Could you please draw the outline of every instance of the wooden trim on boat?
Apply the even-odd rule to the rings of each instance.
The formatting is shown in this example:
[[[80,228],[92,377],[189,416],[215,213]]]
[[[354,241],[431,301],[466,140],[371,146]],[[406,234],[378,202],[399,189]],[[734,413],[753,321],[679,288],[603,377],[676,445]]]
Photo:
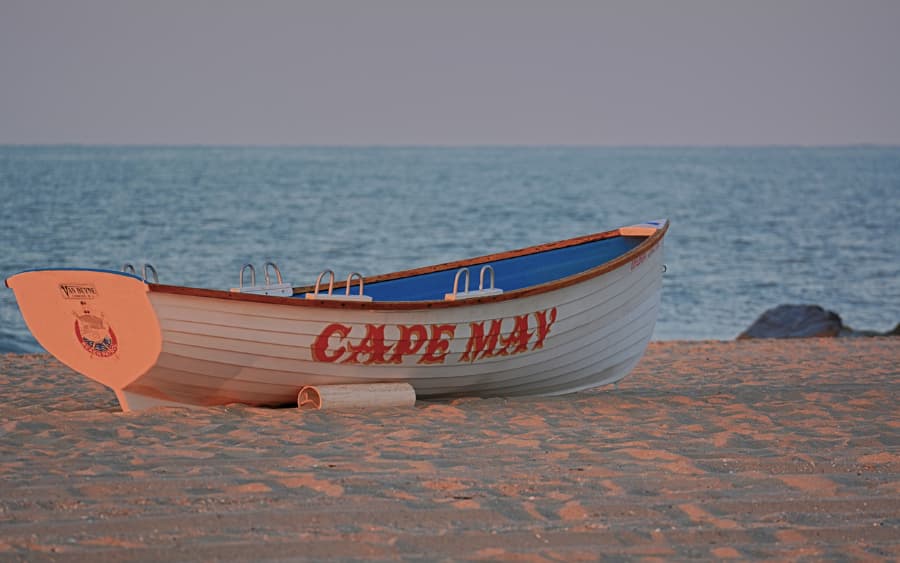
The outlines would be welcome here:
[[[542,284],[485,297],[462,300],[391,301],[312,300],[293,297],[278,297],[211,289],[148,283],[149,291],[189,296],[293,306],[346,309],[400,310],[423,310],[467,306],[503,301],[531,296],[570,286],[607,273],[650,252],[665,236],[670,224],[667,219],[665,224],[636,247],[616,258],[598,266],[577,274]],[[571,247],[620,236],[629,236],[620,229],[604,232],[479,257],[364,278],[365,284],[380,282],[466,267],[564,248]],[[294,287],[294,295],[313,291],[313,286]],[[344,287],[345,282],[335,283],[335,290]]]

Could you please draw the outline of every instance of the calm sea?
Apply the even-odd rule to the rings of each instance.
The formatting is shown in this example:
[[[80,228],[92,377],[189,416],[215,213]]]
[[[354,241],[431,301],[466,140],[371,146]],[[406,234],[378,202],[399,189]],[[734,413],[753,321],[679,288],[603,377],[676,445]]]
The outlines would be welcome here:
[[[291,284],[311,283],[323,268],[375,274],[537,244],[663,217],[672,219],[666,250],[667,273],[655,339],[731,339],[766,309],[781,303],[816,303],[836,311],[854,328],[887,330],[900,320],[900,147],[802,148],[465,148],[17,147],[0,147],[0,277],[26,269],[46,267],[91,267],[117,269],[125,262],[154,264],[163,283],[220,288],[236,286],[240,265],[275,260]],[[21,319],[11,290],[0,286],[0,352],[40,351]]]

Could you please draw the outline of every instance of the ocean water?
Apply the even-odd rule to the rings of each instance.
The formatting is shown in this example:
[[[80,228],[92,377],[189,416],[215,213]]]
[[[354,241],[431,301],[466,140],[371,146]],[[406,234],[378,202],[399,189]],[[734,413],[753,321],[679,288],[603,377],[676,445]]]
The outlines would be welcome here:
[[[900,147],[773,148],[361,148],[0,146],[0,277],[26,269],[48,267],[90,267],[120,269],[124,262],[154,264],[163,283],[220,288],[235,287],[242,263],[276,260],[287,281],[297,285],[313,282],[322,269],[375,274],[548,242],[657,218],[670,218],[661,313],[654,339],[732,339],[766,309],[781,303],[816,303],[838,312],[853,328],[888,330],[900,320]],[[21,318],[11,290],[0,286],[0,352],[40,351]]]

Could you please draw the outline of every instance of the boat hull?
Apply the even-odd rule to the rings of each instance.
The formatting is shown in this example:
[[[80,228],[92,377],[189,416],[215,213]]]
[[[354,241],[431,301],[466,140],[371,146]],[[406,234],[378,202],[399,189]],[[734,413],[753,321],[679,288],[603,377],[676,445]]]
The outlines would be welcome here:
[[[269,407],[296,403],[298,390],[307,385],[401,382],[412,384],[418,397],[553,395],[567,393],[618,381],[638,363],[652,335],[659,308],[662,273],[662,231],[633,252],[592,275],[515,295],[495,296],[464,303],[416,303],[367,305],[337,301],[326,306],[294,298],[264,298],[149,284],[119,273],[58,270],[25,272],[6,281],[14,289],[31,330],[43,345],[68,365],[114,389],[125,411],[160,405],[217,405],[235,402]],[[88,307],[93,311],[95,338],[116,334],[113,353],[87,350],[84,342],[60,324]],[[67,300],[58,287],[78,285],[95,288],[91,299]],[[45,328],[47,310],[57,310],[50,332]],[[60,296],[53,303],[46,295]]]

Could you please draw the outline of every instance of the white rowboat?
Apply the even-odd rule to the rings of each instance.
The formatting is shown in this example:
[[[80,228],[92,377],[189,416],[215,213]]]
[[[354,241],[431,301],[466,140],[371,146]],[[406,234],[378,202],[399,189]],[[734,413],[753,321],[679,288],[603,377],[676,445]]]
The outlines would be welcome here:
[[[651,222],[525,249],[368,278],[352,274],[343,284],[321,276],[315,287],[295,287],[269,278],[271,263],[265,267],[266,283],[224,291],[152,283],[132,273],[85,269],[45,269],[22,272],[8,278],[27,325],[41,345],[69,367],[113,389],[124,411],[163,405],[204,406],[237,403],[264,406],[295,405],[299,389],[312,385],[408,382],[419,397],[552,395],[568,393],[618,381],[638,363],[651,337],[658,313],[663,269],[661,249],[669,221]]]

